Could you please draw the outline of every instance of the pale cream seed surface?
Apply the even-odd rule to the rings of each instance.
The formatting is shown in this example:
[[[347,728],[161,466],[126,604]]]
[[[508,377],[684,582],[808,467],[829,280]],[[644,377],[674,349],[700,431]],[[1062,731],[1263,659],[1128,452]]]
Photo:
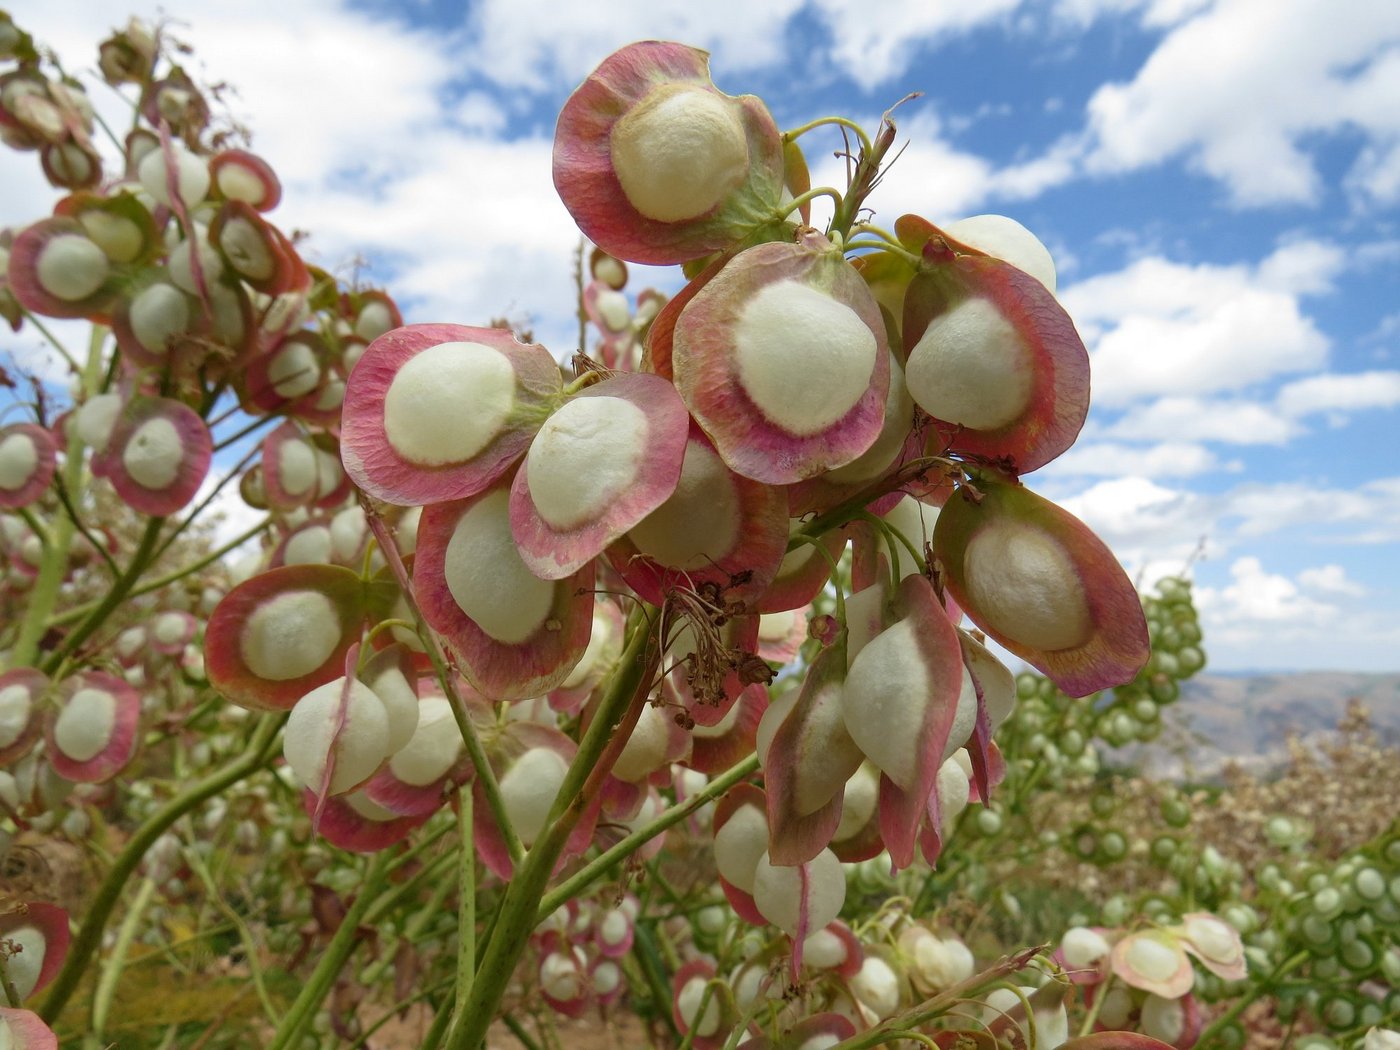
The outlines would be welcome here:
[[[341,625],[334,606],[328,597],[315,591],[293,591],[275,597],[253,611],[240,634],[240,652],[247,667],[260,678],[272,681],[283,681],[301,677],[321,667],[336,649],[341,637]]]
[[[390,445],[401,457],[417,465],[432,466],[463,462],[477,455],[493,440],[508,419],[515,400],[515,371],[506,355],[479,343],[459,341],[437,344],[412,357],[395,375],[384,398],[385,432]]]
[[[717,454],[705,445],[690,441],[686,448],[680,478],[675,492],[656,510],[630,531],[629,536],[644,555],[667,567],[688,570],[697,570],[711,565],[731,552],[739,540],[742,516],[738,492],[731,473]]]
[[[123,449],[122,460],[125,471],[143,488],[159,491],[169,487],[178,477],[183,458],[182,440],[179,430],[172,421],[160,416],[155,416],[137,427]]]
[[[176,287],[164,283],[157,283],[140,292],[132,302],[128,317],[131,330],[142,347],[154,353],[165,353],[170,338],[185,331],[189,322],[189,308],[187,299]]]
[[[986,298],[970,298],[935,318],[909,354],[906,381],[914,401],[934,418],[979,430],[996,430],[1013,422],[1021,416],[1029,402],[1033,380],[1033,356],[1022,338],[997,308]]]
[[[503,644],[519,644],[532,636],[548,616],[554,603],[555,584],[535,577],[521,559],[511,531],[509,516],[509,492],[498,489],[480,500],[459,521],[447,546],[443,577],[455,602],[488,636]]]
[[[16,741],[28,725],[32,708],[32,702],[29,690],[22,685],[14,684],[0,689],[0,748],[7,747]]]
[[[42,288],[55,298],[68,302],[80,301],[95,293],[107,278],[110,271],[107,257],[96,243],[81,234],[62,234],[50,239],[39,252],[37,263],[37,279]]]
[[[606,396],[576,398],[551,415],[539,431],[528,452],[525,465],[531,496],[541,518],[554,529],[565,531],[597,519],[631,488],[646,457],[650,428],[644,411],[628,399]]]
[[[0,441],[0,489],[11,491],[19,490],[29,480],[38,464],[38,454],[32,437],[22,431],[8,435]]]
[[[981,528],[973,537],[965,550],[963,572],[972,606],[982,621],[1009,639],[1048,652],[1075,647],[1087,641],[1093,629],[1086,592],[1068,551],[1037,530],[1008,523]]]
[[[54,741],[61,752],[74,761],[85,762],[100,754],[110,741],[116,723],[117,707],[116,697],[105,689],[80,688],[63,708],[54,724]]]
[[[612,165],[627,199],[644,217],[666,223],[686,221],[709,213],[745,177],[748,167],[748,144],[736,107],[730,100],[696,85],[672,84],[654,90],[614,126],[610,141]]]
[[[740,386],[767,419],[788,432],[803,438],[826,430],[847,414],[865,394],[880,351],[874,334],[854,310],[817,289],[793,279],[764,285],[743,307],[733,333],[735,365]]]

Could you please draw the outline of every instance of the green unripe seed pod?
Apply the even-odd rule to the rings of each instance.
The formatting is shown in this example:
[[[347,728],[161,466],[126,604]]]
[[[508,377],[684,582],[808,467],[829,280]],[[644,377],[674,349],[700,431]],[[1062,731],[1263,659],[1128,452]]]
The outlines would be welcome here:
[[[1330,1028],[1340,1031],[1351,1028],[1357,1021],[1357,1010],[1355,1004],[1345,997],[1337,996],[1327,1001],[1324,1005],[1322,1011],[1322,1019]]]
[[[1171,797],[1163,800],[1160,806],[1160,811],[1163,819],[1170,827],[1181,828],[1189,824],[1191,817],[1191,807],[1185,799],[1178,797]]]
[[[1105,832],[1100,836],[1098,853],[1100,858],[1110,861],[1117,861],[1126,856],[1128,849],[1128,844],[1126,839],[1119,831],[1111,830]]]
[[[1311,904],[1313,911],[1318,915],[1328,920],[1336,918],[1342,911],[1342,895],[1338,890],[1328,884],[1314,893]]]
[[[1001,815],[993,810],[983,809],[977,813],[976,822],[978,830],[982,835],[990,837],[996,835],[1002,830],[1003,822]]]
[[[1089,825],[1082,825],[1072,833],[1070,840],[1070,847],[1073,853],[1082,860],[1091,860],[1095,855],[1098,849],[1098,836],[1094,828]]]
[[[1386,892],[1386,883],[1384,877],[1378,869],[1368,866],[1358,870],[1353,877],[1352,885],[1359,897],[1366,902],[1373,902],[1379,900]]]
[[[1174,837],[1163,835],[1154,839],[1150,848],[1150,854],[1156,862],[1164,864],[1171,860],[1178,853],[1179,843]]]
[[[1091,810],[1096,817],[1106,818],[1112,815],[1117,807],[1117,801],[1110,795],[1101,793],[1093,796],[1090,803]]]
[[[1149,698],[1134,702],[1131,708],[1132,717],[1143,724],[1150,724],[1156,722],[1160,717],[1159,705]]]
[[[1377,963],[1377,953],[1375,949],[1367,940],[1357,938],[1350,941],[1344,941],[1341,946],[1340,957],[1342,963],[1350,969],[1361,972],[1369,972]]]
[[[1023,701],[1028,700],[1037,694],[1039,685],[1039,680],[1037,676],[1028,672],[1023,672],[1016,677],[1016,685],[1017,699]]]

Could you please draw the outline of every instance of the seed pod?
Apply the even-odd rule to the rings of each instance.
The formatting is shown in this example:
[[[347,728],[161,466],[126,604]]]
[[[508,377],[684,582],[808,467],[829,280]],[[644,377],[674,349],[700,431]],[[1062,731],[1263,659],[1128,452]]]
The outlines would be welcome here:
[[[27,902],[0,914],[0,940],[15,942],[21,950],[8,955],[6,962],[7,975],[21,1002],[42,991],[57,975],[65,960],[70,942],[69,917],[64,909],[48,903]],[[0,1011],[0,1018],[8,1018],[8,1011]]]
[[[49,686],[49,678],[41,672],[28,668],[16,668],[0,674],[0,768],[8,767],[26,754],[40,734],[42,724],[39,714],[39,702]]]
[[[572,575],[659,508],[675,493],[685,457],[689,424],[684,405],[669,383],[657,376],[623,372],[583,390],[546,419],[531,442],[523,464],[515,474],[510,497],[510,526],[521,558],[533,574],[549,581]]]
[[[20,423],[0,427],[0,509],[13,509],[27,506],[39,499],[52,479],[56,464],[56,448],[53,436],[49,431],[35,424]]]
[[[740,253],[694,295],[675,323],[671,362],[677,387],[687,407],[731,469],[747,477],[772,484],[791,484],[851,462],[872,447],[881,432],[889,383],[889,354],[877,305],[860,277],[831,242],[813,232],[797,243],[765,243]]]
[[[780,206],[784,168],[781,137],[764,104],[754,96],[730,97],[718,91],[710,79],[707,53],[674,42],[644,41],[625,46],[605,60],[572,94],[560,113],[554,141],[554,183],[567,209],[587,236],[608,254],[630,261],[664,265],[691,260],[749,238],[778,235],[785,227]]]
[[[541,695],[562,682],[584,654],[592,626],[594,568],[591,560],[566,579],[544,580],[534,575],[521,557],[511,531],[511,496],[508,478],[472,498],[426,506],[420,521],[413,572],[415,593],[425,620],[445,637],[463,661],[463,671],[474,686],[493,699],[520,699]]]
[[[347,380],[343,413],[342,452],[346,470],[357,485],[375,497],[405,507],[473,496],[490,486],[524,454],[561,391],[562,381],[557,364],[543,346],[520,344],[509,331],[427,323],[396,329],[375,339],[365,351]]]
[[[976,495],[966,488],[943,507],[934,534],[934,552],[944,571],[946,587],[970,618],[992,638],[1035,666],[1073,697],[1131,681],[1150,656],[1145,620],[1136,592],[1112,552],[1082,523],[1053,504],[1001,476],[981,471],[975,478]]]
[[[57,685],[60,698],[57,714],[51,717],[45,729],[49,761],[60,776],[77,783],[103,783],[114,777],[131,761],[136,749],[141,706],[141,697],[125,680],[104,672],[86,671],[72,675]]]
[[[27,309],[43,316],[87,319],[97,323],[106,323],[116,299],[117,280],[111,260],[78,220],[68,217],[56,217],[33,224],[20,233],[9,248],[8,285],[18,302]]]
[[[281,200],[281,184],[270,165],[260,157],[241,149],[226,149],[209,159],[209,170],[215,186],[226,200],[243,202],[260,212],[271,211]]]
[[[93,459],[93,473],[109,480],[125,503],[140,513],[157,517],[169,516],[190,503],[207,474],[212,460],[213,442],[207,425],[197,413],[182,402],[167,398],[136,397],[125,404],[104,448]]]
[[[1167,931],[1148,929],[1128,934],[1115,944],[1110,956],[1110,964],[1114,974],[1130,986],[1167,998],[1177,998],[1189,992],[1194,982],[1194,972],[1180,940]]]

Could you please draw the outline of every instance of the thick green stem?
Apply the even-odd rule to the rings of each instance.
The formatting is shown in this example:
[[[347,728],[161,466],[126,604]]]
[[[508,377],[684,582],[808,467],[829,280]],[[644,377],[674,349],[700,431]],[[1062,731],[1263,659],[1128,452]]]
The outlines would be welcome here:
[[[643,698],[659,658],[659,647],[652,631],[652,617],[639,608],[630,619],[631,635],[612,680],[566,774],[551,809],[543,836],[535,843],[509,883],[467,1002],[457,1002],[457,1014],[446,1044],[448,1050],[474,1050],[481,1046],[536,921],[539,904],[555,865],[590,798],[589,786],[597,786],[612,766],[604,757],[615,728],[636,702]]]
[[[471,994],[475,965],[475,901],[476,889],[473,829],[473,795],[469,785],[459,791],[459,833],[460,837],[458,938],[459,946],[457,965],[456,1002],[467,1002]]]
[[[47,1023],[52,1024],[68,1001],[97,951],[108,920],[128,880],[156,839],[185,814],[260,768],[268,761],[285,715],[264,716],[242,754],[227,765],[168,802],[139,827],[116,858],[95,895],[79,930],[71,942],[67,958],[38,1012]]]
[[[364,881],[312,974],[278,1028],[266,1050],[284,1050],[298,1043],[359,940],[358,935],[361,922],[383,883],[392,854],[390,850],[381,850],[373,859]]]
[[[48,627],[48,622],[56,604],[60,588],[68,569],[69,550],[77,527],[71,516],[61,515],[54,522],[39,572],[31,589],[9,663],[10,668],[36,666],[39,643]],[[61,480],[67,492],[78,492],[84,471],[84,446],[74,427],[70,428]],[[88,358],[81,378],[84,394],[93,394],[101,374],[102,348],[107,329],[94,324],[90,340]]]
[[[92,635],[125,600],[139,578],[149,566],[165,519],[158,517],[149,519],[139,545],[125,573],[114,582],[111,589],[104,598],[73,631],[68,634],[61,645],[46,661],[43,670],[51,675]]]
[[[701,791],[683,802],[669,808],[638,830],[633,832],[589,863],[543,898],[537,913],[537,921],[541,921],[610,869],[613,864],[631,854],[653,838],[689,816],[711,800],[723,795],[734,785],[748,778],[759,766],[758,754],[753,754],[712,781]]]

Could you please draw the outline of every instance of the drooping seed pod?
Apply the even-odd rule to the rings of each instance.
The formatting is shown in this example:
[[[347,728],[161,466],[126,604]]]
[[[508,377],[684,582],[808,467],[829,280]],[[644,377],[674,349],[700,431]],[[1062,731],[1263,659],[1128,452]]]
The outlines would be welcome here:
[[[0,767],[7,767],[24,755],[41,734],[42,723],[39,702],[49,685],[49,678],[41,672],[30,668],[15,668],[0,674]]]
[[[21,1002],[42,991],[57,975],[65,960],[70,942],[69,915],[63,908],[43,902],[22,902],[20,906],[0,913],[0,940],[13,942],[21,950],[8,954],[6,961],[7,976]]]
[[[1082,522],[1006,477],[987,471],[976,474],[975,493],[966,490],[949,500],[940,513],[934,536],[934,552],[944,571],[946,587],[970,618],[997,642],[1038,668],[1070,696],[1080,696],[1132,680],[1150,655],[1146,624],[1138,595],[1111,551]]]
[[[10,290],[23,307],[39,315],[62,318],[82,318],[105,324],[116,299],[116,277],[111,260],[78,220],[67,217],[56,217],[33,224],[20,233],[9,248],[8,282]]]
[[[227,200],[243,202],[260,212],[271,211],[281,200],[281,184],[270,165],[260,157],[241,149],[225,149],[210,159],[209,168],[213,182],[219,193]]]
[[[357,485],[377,498],[403,507],[466,498],[487,489],[525,453],[563,389],[558,366],[543,346],[522,344],[508,331],[428,323],[395,329],[373,341],[348,376],[343,412],[342,454],[347,472]]]
[[[445,637],[463,661],[462,671],[475,687],[494,700],[539,696],[562,682],[584,654],[592,625],[594,565],[590,560],[571,577],[547,581],[533,574],[521,557],[512,534],[510,478],[505,478],[489,489],[471,498],[426,506],[420,521],[413,572],[415,593],[425,620]]]
[[[27,1010],[0,1007],[0,1039],[5,1040],[4,1045],[13,1050],[58,1050],[58,1037],[36,1013]]]
[[[1110,966],[1116,976],[1130,986],[1167,998],[1178,998],[1190,991],[1194,982],[1194,971],[1181,942],[1177,937],[1163,930],[1147,929],[1127,934],[1115,944],[1110,956]]]
[[[861,278],[832,243],[814,232],[797,243],[765,243],[738,254],[691,299],[675,323],[671,362],[677,387],[687,407],[731,469],[747,477],[772,484],[791,484],[851,462],[868,450],[880,435],[888,390],[890,360],[878,308]]]
[[[763,103],[753,95],[735,98],[719,92],[710,79],[707,53],[674,42],[644,41],[625,46],[605,60],[572,94],[560,113],[554,144],[554,183],[567,209],[587,236],[608,254],[630,261],[664,265],[686,261],[750,238],[777,236],[782,227],[783,161],[781,135]]]
[[[672,385],[659,377],[640,373],[621,373],[584,389],[547,418],[531,442],[523,464],[515,474],[510,497],[510,525],[521,558],[533,574],[550,581],[572,575],[664,504],[676,490],[685,456],[689,423],[685,407]]]
[[[388,763],[364,788],[366,795],[377,804],[402,815],[423,815],[432,813],[443,803],[445,787],[456,771],[464,751],[464,743],[447,699],[439,696],[428,696],[419,703],[417,725],[408,743],[390,754]]]

